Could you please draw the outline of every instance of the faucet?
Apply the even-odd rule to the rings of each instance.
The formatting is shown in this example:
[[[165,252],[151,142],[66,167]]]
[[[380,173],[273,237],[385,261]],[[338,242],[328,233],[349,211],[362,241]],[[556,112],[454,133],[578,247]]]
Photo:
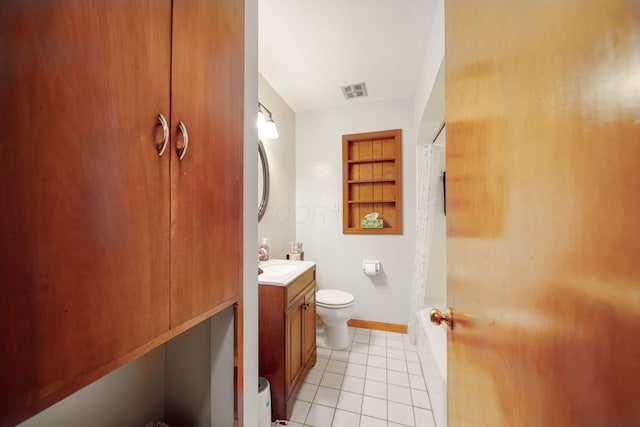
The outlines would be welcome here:
[[[258,253],[258,261],[267,261],[268,259],[268,253],[266,249],[264,248],[259,248]]]

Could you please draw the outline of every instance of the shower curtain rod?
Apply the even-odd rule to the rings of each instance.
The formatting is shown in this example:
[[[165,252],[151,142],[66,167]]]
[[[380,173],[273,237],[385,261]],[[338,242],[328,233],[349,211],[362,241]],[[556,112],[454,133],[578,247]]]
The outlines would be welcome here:
[[[443,121],[442,124],[439,129],[436,135],[435,136],[432,141],[432,145],[436,141],[444,128],[446,123],[447,122]]]

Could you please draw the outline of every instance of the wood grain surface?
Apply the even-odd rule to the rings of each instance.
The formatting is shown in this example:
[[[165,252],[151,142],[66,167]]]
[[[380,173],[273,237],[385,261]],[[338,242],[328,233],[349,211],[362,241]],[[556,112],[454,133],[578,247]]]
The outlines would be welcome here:
[[[609,0],[548,2],[490,0],[481,2],[450,0],[446,2],[446,93],[448,302],[457,314],[455,329],[449,333],[448,416],[449,427],[486,426],[640,426],[640,339],[640,95],[638,75],[640,68],[640,5],[636,2]]]

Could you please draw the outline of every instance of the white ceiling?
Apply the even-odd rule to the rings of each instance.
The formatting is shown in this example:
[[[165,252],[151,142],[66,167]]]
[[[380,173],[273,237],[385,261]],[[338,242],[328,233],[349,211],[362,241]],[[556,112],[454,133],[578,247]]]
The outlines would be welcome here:
[[[335,107],[354,103],[373,102],[414,97],[424,56],[434,0],[259,0],[259,71],[296,113]],[[361,82],[366,82],[369,97],[345,100],[340,87]]]

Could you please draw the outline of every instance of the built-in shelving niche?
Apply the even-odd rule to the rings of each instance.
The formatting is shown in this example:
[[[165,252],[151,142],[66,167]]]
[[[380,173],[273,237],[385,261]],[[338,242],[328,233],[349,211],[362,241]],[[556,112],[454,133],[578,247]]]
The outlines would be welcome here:
[[[343,234],[402,234],[402,160],[401,129],[345,135],[342,136],[343,150]],[[383,228],[361,228],[361,222],[367,213],[377,212],[383,220]]]

